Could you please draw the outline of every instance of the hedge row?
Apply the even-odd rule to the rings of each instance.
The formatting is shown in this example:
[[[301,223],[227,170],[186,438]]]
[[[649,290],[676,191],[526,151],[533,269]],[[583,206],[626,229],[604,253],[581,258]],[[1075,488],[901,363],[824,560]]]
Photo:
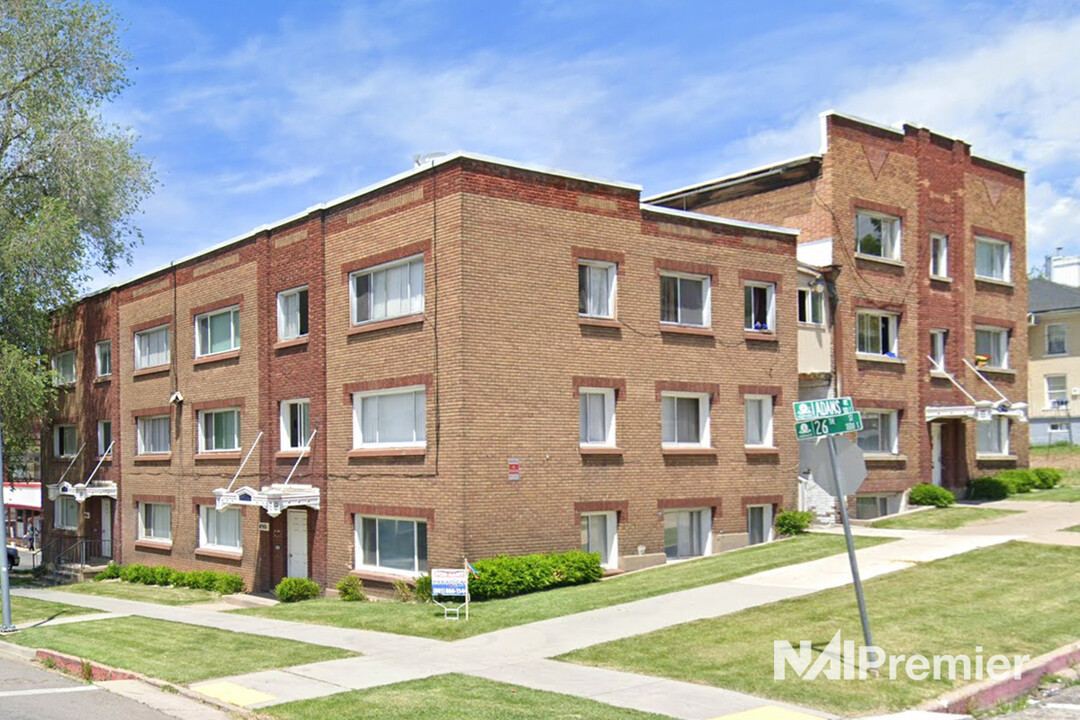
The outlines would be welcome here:
[[[913,505],[943,507],[947,507],[955,503],[955,494],[944,488],[925,483],[920,483],[911,488],[909,495],[909,503]]]
[[[968,499],[998,500],[1003,499],[1009,495],[1028,493],[1035,489],[1050,489],[1059,484],[1063,476],[1061,471],[1051,468],[1036,468],[1031,470],[1015,469],[1005,470],[993,476],[974,479],[968,483]]]
[[[119,579],[131,583],[149,585],[184,587],[211,591],[224,595],[244,592],[246,588],[242,578],[237,574],[218,571],[180,571],[166,566],[148,566],[137,564],[121,565],[111,562],[105,570],[96,576],[95,580]]]
[[[502,555],[492,558],[475,561],[473,566],[478,574],[469,578],[469,589],[472,600],[483,600],[515,596],[558,587],[588,583],[599,580],[603,573],[598,554],[574,550],[564,553],[509,556]],[[430,575],[418,579],[415,591],[417,598],[422,600],[430,597]]]

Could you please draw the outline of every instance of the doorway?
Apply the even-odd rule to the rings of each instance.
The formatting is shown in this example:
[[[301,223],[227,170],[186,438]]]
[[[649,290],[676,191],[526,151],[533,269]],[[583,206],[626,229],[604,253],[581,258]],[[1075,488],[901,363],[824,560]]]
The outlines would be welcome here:
[[[944,473],[943,464],[943,443],[942,441],[943,429],[942,423],[930,423],[931,438],[932,484],[936,486],[942,486]]]
[[[288,510],[286,514],[287,534],[287,577],[309,578],[308,557],[308,513],[304,510]]]
[[[101,546],[101,556],[104,558],[113,558],[112,539],[112,499],[105,497],[100,498],[101,518],[101,528],[100,532]]]

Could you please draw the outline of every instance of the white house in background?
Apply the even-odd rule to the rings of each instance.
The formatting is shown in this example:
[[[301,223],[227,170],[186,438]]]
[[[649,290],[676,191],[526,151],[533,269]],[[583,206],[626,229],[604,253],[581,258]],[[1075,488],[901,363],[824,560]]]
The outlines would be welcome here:
[[[1045,445],[1061,442],[1080,443],[1080,289],[1040,278],[1029,280],[1029,405],[1030,441],[1032,445]],[[1080,272],[1080,264],[1063,264],[1057,265],[1059,277],[1075,268]],[[1080,258],[1047,258],[1048,268],[1051,260],[1080,260]]]

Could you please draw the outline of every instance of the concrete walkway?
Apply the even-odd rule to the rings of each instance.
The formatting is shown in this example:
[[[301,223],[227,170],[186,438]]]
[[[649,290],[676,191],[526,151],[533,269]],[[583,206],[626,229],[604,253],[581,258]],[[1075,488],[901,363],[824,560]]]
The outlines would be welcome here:
[[[231,614],[193,607],[166,606],[49,590],[19,589],[15,594],[97,609],[104,612],[133,615],[245,633],[276,637],[361,652],[362,656],[216,679],[192,685],[192,689],[221,700],[253,708],[455,672],[597,700],[605,703],[692,720],[706,720],[754,708],[781,707],[811,715],[822,714],[718,688],[553,661],[549,658],[574,650],[696,620],[717,617],[753,607],[850,584],[848,558],[844,554],[780,568],[739,579],[497,631],[453,642]],[[1018,539],[1042,540],[1059,533],[1065,527],[1080,524],[1080,505],[1042,502],[1002,503],[989,505],[1025,512],[953,531],[885,531],[861,527],[860,534],[889,534],[902,539],[858,551],[861,575],[868,579],[927,562]]]

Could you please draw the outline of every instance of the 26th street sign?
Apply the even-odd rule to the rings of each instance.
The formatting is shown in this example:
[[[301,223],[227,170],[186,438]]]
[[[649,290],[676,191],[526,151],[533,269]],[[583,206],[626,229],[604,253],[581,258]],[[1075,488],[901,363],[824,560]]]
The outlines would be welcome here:
[[[845,414],[826,417],[820,417],[796,422],[796,431],[798,440],[861,431],[863,428],[860,412],[850,412]]]

